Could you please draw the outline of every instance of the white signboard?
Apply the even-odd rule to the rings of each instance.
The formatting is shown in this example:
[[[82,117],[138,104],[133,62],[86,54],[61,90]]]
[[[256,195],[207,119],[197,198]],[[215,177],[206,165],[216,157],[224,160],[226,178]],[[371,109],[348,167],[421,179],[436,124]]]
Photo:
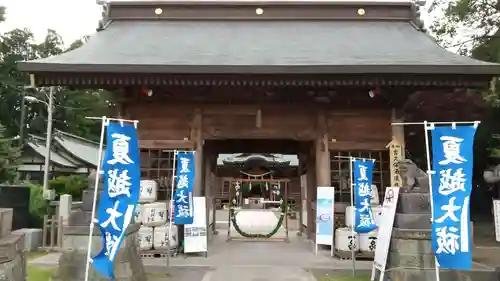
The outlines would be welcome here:
[[[396,210],[399,194],[399,188],[395,187],[388,187],[386,190],[383,204],[382,209],[382,216],[379,227],[378,232],[377,245],[376,247],[371,280],[373,281],[375,277],[375,270],[377,269],[381,272],[380,276],[380,280],[383,280],[385,270],[389,251],[391,237],[392,233]]]
[[[188,224],[184,226],[184,252],[188,253],[207,252],[207,220],[206,201],[205,197],[193,197],[194,220],[192,224]]]
[[[389,150],[390,168],[391,182],[391,186],[396,187],[402,187],[402,179],[399,173],[400,173],[398,165],[398,161],[402,160],[404,156],[403,152],[403,148],[401,144],[395,139],[394,139],[386,146]]]
[[[495,227],[496,241],[499,242],[500,242],[500,200],[493,200],[493,205],[494,219]]]
[[[316,249],[316,256],[318,251],[318,245],[327,245],[331,246],[331,256],[333,256],[334,244],[334,196],[335,192],[333,187],[318,187],[317,190],[316,213],[316,241],[315,245]]]

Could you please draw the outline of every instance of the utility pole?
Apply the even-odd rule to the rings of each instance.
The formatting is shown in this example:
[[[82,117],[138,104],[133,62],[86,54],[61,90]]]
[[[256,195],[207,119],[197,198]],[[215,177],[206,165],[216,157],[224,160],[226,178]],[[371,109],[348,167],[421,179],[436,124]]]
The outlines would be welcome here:
[[[24,135],[25,125],[26,111],[25,107],[26,103],[26,98],[25,100],[26,94],[26,90],[24,89],[22,93],[21,107],[21,111],[19,137],[19,145],[21,149],[23,149],[24,143]]]
[[[48,179],[49,181],[50,161],[50,156],[52,136],[52,124],[53,102],[53,98],[55,87],[51,85],[49,92],[49,98],[47,106],[48,119],[47,123],[46,142],[45,163],[44,167],[43,188],[43,195],[44,199],[49,200],[53,200],[55,195],[53,191],[49,189]]]

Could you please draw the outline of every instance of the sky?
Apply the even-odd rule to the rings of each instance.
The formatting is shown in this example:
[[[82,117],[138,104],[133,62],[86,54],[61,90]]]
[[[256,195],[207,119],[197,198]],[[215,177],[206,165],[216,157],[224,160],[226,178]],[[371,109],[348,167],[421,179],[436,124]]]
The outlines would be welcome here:
[[[5,6],[7,9],[6,22],[0,25],[0,32],[5,32],[17,28],[29,28],[35,35],[37,41],[41,41],[46,33],[47,29],[54,29],[60,34],[67,45],[71,44],[75,40],[87,35],[91,35],[95,32],[98,22],[101,17],[101,8],[96,4],[96,0],[0,0],[0,6]],[[382,0],[385,1],[411,1],[409,0]],[[322,1],[338,1],[336,0],[319,0]],[[371,0],[374,1],[383,1],[381,0]]]
[[[42,40],[46,33],[47,29],[55,29],[62,37],[66,45],[69,44],[85,35],[90,35],[95,32],[98,22],[101,17],[101,10],[94,0],[0,0],[0,6],[6,6],[6,23],[0,24],[0,31],[4,32],[16,28],[30,28],[35,35],[36,40]]]

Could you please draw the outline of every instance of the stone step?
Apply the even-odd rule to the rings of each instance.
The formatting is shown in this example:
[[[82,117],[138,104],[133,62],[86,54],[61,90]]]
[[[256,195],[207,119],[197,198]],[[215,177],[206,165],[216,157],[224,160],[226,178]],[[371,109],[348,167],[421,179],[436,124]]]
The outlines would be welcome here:
[[[499,281],[499,272],[493,268],[474,268],[469,271],[462,271],[440,270],[440,280],[443,281],[474,280],[489,281]],[[415,269],[397,268],[393,268],[385,273],[384,281],[394,280],[405,281],[423,281],[436,280],[436,274],[434,269]],[[374,280],[378,280],[378,277]]]
[[[394,227],[392,233],[391,239],[399,239],[420,240],[426,240],[430,241],[431,237],[431,230],[430,228],[426,229],[403,229]]]
[[[427,193],[413,193],[400,193],[398,200],[397,213],[410,214],[430,214],[431,212],[430,195]]]
[[[431,229],[432,225],[431,224],[431,214],[408,214],[396,213],[394,223],[394,227],[404,229]]]
[[[432,254],[417,254],[403,253],[394,251],[390,251],[388,258],[388,267],[393,268],[397,267],[410,268],[423,268],[421,269],[429,268],[433,268],[435,264],[435,256]]]
[[[391,240],[390,249],[392,251],[398,251],[402,253],[409,254],[431,254],[433,253],[432,249],[432,245],[430,240],[420,240],[400,239],[396,238]]]

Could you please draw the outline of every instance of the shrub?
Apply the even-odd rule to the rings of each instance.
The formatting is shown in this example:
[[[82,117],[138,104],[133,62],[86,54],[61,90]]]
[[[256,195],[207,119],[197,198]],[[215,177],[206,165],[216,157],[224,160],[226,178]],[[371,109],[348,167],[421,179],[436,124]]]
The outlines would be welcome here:
[[[30,198],[29,211],[33,219],[33,226],[42,226],[43,222],[43,216],[48,213],[49,202],[43,199],[43,186],[40,185],[30,184]]]
[[[84,176],[80,175],[71,175],[67,176],[60,176],[54,179],[49,181],[50,188],[55,190],[57,197],[64,194],[68,194],[72,196],[73,201],[77,201],[81,200],[83,191],[88,185],[88,178]]]

